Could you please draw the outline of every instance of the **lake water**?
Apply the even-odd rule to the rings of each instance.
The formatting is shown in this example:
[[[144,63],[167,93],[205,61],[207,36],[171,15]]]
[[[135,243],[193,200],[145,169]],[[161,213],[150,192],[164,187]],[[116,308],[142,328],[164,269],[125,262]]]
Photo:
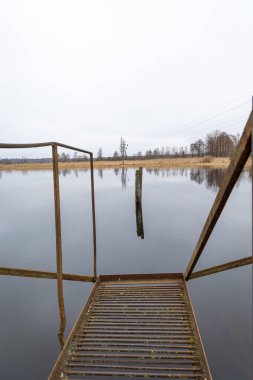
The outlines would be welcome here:
[[[170,170],[143,170],[143,197],[142,204],[144,239],[137,237],[135,207],[135,169],[108,169],[95,171],[95,185],[97,228],[98,274],[129,273],[183,272],[189,260],[224,174],[223,170],[174,169]],[[60,347],[57,337],[59,321],[56,285],[56,280],[35,279],[0,276],[0,371],[2,379],[46,379],[60,352]],[[223,380],[252,379],[252,267],[248,266],[193,280],[187,282],[213,378]],[[51,171],[7,172],[0,172],[0,205],[1,209],[0,230],[1,251],[0,266],[56,271],[55,246],[53,184]],[[60,176],[63,252],[63,262],[64,272],[92,275],[93,263],[90,182],[89,171],[82,170],[62,171]],[[251,255],[251,180],[248,172],[244,172],[232,194],[199,261],[196,269],[202,269]],[[64,281],[64,288],[67,322],[66,337],[69,332],[91,288],[92,284]]]

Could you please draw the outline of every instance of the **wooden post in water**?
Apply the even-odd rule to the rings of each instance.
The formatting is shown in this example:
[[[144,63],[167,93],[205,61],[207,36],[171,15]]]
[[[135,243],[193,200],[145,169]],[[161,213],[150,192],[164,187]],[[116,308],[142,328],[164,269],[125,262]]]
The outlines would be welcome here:
[[[137,236],[140,236],[143,240],[144,238],[143,218],[142,211],[142,168],[138,169],[140,170],[136,170],[135,175],[135,195],[136,215],[136,220],[137,232]]]
[[[53,169],[54,191],[55,215],[55,220],[56,242],[56,252],[57,274],[57,287],[58,299],[60,318],[60,326],[58,335],[60,342],[62,349],[64,345],[64,333],[66,325],[66,319],[64,303],[63,292],[63,281],[62,258],[62,252],[61,229],[60,203],[59,179],[58,158],[57,145],[53,144],[52,146],[53,164]]]

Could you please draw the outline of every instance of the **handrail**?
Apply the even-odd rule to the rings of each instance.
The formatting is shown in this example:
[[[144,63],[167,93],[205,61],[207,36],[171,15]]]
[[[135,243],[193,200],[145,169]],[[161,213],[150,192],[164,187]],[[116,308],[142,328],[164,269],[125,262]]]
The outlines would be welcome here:
[[[235,184],[241,173],[246,162],[250,155],[251,151],[251,137],[253,129],[253,112],[251,112],[239,142],[234,155],[227,170],[223,183],[220,188],[214,202],[205,224],[203,228],[196,246],[187,267],[184,275],[186,280],[189,280],[194,269],[217,222],[228,199],[233,189]]]
[[[94,273],[94,277],[97,278],[97,257],[96,238],[96,225],[95,206],[95,201],[94,182],[94,176],[93,159],[93,155],[91,152],[90,159],[90,165],[91,171],[90,169],[91,177],[91,186],[92,206],[92,212],[93,232],[93,255],[94,263],[93,261]]]
[[[16,268],[2,267],[0,267],[0,275],[10,276],[27,277],[31,278],[52,279],[57,279],[57,274],[56,272],[52,272],[35,270]],[[77,274],[62,273],[62,279],[65,280],[75,281],[86,282],[94,282],[96,281],[94,277]]]
[[[58,162],[58,154],[56,145],[52,145],[53,167],[54,196],[55,212],[55,220],[56,242],[56,252],[57,274],[57,288],[58,300],[60,319],[60,327],[58,335],[59,339],[63,348],[64,345],[64,333],[66,325],[66,318],[64,302],[63,289],[63,279],[62,275],[63,271],[62,264],[62,249],[61,226],[60,203],[59,181]]]
[[[42,143],[18,144],[10,144],[0,143],[0,149],[13,149],[34,148],[50,146],[52,147],[53,178],[54,186],[55,223],[56,239],[56,254],[57,272],[55,277],[55,273],[49,272],[32,271],[21,269],[1,268],[6,274],[6,269],[9,275],[18,275],[26,277],[51,278],[57,278],[57,289],[60,318],[60,326],[58,335],[62,348],[64,345],[64,333],[66,325],[66,319],[63,292],[63,279],[68,279],[77,280],[78,277],[80,281],[96,281],[97,276],[96,243],[96,232],[95,209],[94,181],[93,164],[93,153],[85,150],[68,145],[56,142],[46,142]],[[62,263],[62,250],[61,227],[60,204],[59,177],[58,156],[58,147],[61,147],[85,153],[90,155],[91,185],[92,216],[93,228],[93,246],[94,268],[94,277],[63,274]]]
[[[243,266],[249,265],[253,263],[253,257],[251,256],[247,257],[242,259],[236,260],[223,264],[212,267],[198,271],[192,273],[189,279],[191,280],[192,279],[198,278],[212,274],[218,273],[222,271],[225,271],[231,269],[237,268]]]
[[[43,147],[52,146],[59,146],[68,149],[72,150],[77,151],[91,155],[92,155],[92,152],[88,151],[78,148],[68,145],[56,142],[46,142],[44,143],[37,143],[19,144],[14,144],[4,143],[0,143],[0,148],[5,149],[10,149],[14,148],[18,149],[31,148]]]

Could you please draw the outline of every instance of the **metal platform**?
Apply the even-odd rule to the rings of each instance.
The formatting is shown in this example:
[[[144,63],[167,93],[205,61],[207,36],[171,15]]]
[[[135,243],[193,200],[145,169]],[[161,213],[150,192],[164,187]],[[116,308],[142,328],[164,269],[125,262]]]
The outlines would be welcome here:
[[[185,282],[182,274],[166,274],[164,275],[123,275],[101,276],[95,285],[50,375],[49,379],[106,379],[110,377],[114,379],[128,378],[135,379],[144,378],[175,379],[211,379],[210,373]]]
[[[57,272],[48,272],[28,269],[0,267],[0,275],[52,279],[56,279],[60,322],[58,336],[63,349],[48,379],[106,379],[110,377],[114,379],[128,378],[135,379],[142,378],[179,379],[212,379],[209,370],[189,297],[185,281],[252,264],[252,256],[243,258],[205,269],[193,271],[208,241],[232,191],[248,159],[253,153],[253,112],[251,112],[221,185],[184,274],[169,274],[97,276],[96,223],[93,160],[93,153],[82,149],[56,142],[50,142],[30,144],[0,144],[0,149],[14,149],[52,147],[52,162],[54,189],[56,252]],[[58,147],[80,152],[90,156],[93,257],[93,276],[63,273],[59,179]],[[64,336],[66,321],[63,290],[63,280],[95,282],[95,285],[66,343]],[[138,236],[144,237],[141,202],[141,177],[136,184],[136,196],[137,232]]]

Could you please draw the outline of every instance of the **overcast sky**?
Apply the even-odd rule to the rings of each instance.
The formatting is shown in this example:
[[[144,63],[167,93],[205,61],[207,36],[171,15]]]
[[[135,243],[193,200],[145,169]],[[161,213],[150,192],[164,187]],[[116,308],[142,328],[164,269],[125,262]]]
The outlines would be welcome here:
[[[120,136],[124,136],[129,146],[129,153],[169,145],[185,145],[213,130],[220,129],[233,133],[241,132],[251,108],[251,96],[253,92],[253,52],[252,45],[253,29],[252,24],[253,0],[149,0],[56,1],[0,0],[0,142],[21,143],[54,140],[97,152],[102,146],[104,155],[111,155],[119,146]]]

